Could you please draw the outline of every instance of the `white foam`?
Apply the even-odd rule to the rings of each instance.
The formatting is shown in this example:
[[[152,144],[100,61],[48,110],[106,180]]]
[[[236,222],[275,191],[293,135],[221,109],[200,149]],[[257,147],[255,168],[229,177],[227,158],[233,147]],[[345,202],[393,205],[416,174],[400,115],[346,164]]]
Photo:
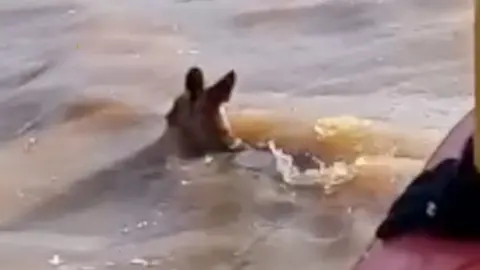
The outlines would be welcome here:
[[[336,186],[346,182],[352,180],[354,176],[354,172],[351,166],[349,166],[345,163],[341,162],[336,162],[331,166],[327,166],[318,159],[314,159],[318,165],[318,169],[310,169],[300,173],[300,171],[293,161],[293,157],[285,153],[280,149],[276,148],[274,141],[269,141],[268,146],[275,158],[276,170],[282,175],[282,180],[288,184],[297,186],[301,185],[306,186],[319,185],[323,186],[326,192],[330,192],[334,186]]]

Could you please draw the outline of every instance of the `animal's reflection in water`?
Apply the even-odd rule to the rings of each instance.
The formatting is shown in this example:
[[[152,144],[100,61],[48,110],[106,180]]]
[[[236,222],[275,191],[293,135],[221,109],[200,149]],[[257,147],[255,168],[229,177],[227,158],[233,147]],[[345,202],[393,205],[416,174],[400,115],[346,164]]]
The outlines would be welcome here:
[[[202,70],[194,67],[187,72],[185,79],[185,89],[174,101],[170,110],[166,115],[167,126],[160,138],[134,155],[84,179],[75,182],[66,192],[40,204],[29,212],[4,226],[5,229],[19,229],[36,228],[76,234],[94,234],[121,235],[127,241],[148,240],[186,230],[203,230],[237,236],[243,240],[252,238],[266,227],[272,227],[304,233],[303,237],[312,238],[342,239],[341,235],[348,236],[352,225],[352,209],[369,201],[376,201],[375,196],[380,195],[392,199],[396,189],[390,180],[396,172],[391,159],[370,158],[371,162],[358,166],[357,175],[336,194],[327,196],[321,188],[298,189],[287,187],[275,179],[267,168],[252,170],[233,162],[240,154],[251,153],[249,163],[266,156],[273,160],[272,155],[263,144],[267,138],[278,142],[278,146],[294,156],[295,164],[304,169],[311,168],[317,165],[313,158],[321,159],[330,164],[339,158],[354,160],[359,154],[346,147],[335,150],[330,142],[321,142],[312,127],[298,122],[296,128],[274,133],[257,131],[268,126],[268,117],[232,115],[225,115],[221,106],[230,100],[237,76],[232,70],[209,87],[205,86]],[[82,110],[109,110],[110,106],[120,111],[116,113],[117,117],[123,113],[121,107],[111,106],[108,101],[100,101],[97,106],[75,107],[68,119],[82,118]],[[125,224],[130,228],[141,227],[141,232],[126,234],[121,229]],[[377,155],[382,149],[374,149],[370,152]],[[277,128],[285,125],[279,121]],[[384,146],[389,149],[391,144]]]

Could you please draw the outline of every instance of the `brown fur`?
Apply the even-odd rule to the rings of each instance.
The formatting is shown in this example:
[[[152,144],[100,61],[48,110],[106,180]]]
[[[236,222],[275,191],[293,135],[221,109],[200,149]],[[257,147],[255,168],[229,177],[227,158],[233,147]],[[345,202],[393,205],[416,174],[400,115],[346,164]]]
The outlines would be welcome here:
[[[230,71],[211,86],[205,88],[203,72],[199,68],[193,67],[188,72],[185,79],[185,91],[174,100],[172,108],[166,115],[167,125],[166,133],[171,135],[175,138],[180,149],[180,153],[185,156],[200,156],[208,153],[217,152],[229,152],[237,150],[236,139],[231,135],[229,126],[221,110],[222,104],[229,101],[236,79],[236,75],[234,71]]]

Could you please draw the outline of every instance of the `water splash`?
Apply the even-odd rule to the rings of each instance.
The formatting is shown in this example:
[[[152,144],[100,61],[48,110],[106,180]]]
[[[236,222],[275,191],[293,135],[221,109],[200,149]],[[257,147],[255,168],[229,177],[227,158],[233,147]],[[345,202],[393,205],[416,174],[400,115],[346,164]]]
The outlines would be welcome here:
[[[293,157],[285,153],[280,149],[278,149],[273,141],[268,141],[268,147],[275,159],[276,170],[280,173],[284,182],[290,185],[299,186],[308,186],[319,185],[323,187],[326,193],[331,193],[334,187],[352,180],[354,177],[354,168],[343,162],[335,162],[330,167],[320,160],[314,158],[314,161],[318,164],[318,168],[314,169],[309,169],[301,172],[298,167],[294,164]]]

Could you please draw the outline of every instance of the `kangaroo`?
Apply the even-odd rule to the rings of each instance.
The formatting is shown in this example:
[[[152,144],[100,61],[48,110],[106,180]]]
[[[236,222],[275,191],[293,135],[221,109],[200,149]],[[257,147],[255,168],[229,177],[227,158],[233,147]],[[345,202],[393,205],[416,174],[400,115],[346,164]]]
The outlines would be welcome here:
[[[245,148],[240,141],[232,135],[230,125],[223,110],[222,105],[230,100],[236,80],[236,74],[233,70],[229,72],[212,85],[208,87],[205,87],[203,72],[197,67],[193,67],[186,73],[185,84],[185,91],[174,100],[172,108],[167,112],[166,117],[167,127],[164,136],[170,136],[175,139],[177,145],[178,155],[185,157],[196,157],[211,153],[240,151]]]

